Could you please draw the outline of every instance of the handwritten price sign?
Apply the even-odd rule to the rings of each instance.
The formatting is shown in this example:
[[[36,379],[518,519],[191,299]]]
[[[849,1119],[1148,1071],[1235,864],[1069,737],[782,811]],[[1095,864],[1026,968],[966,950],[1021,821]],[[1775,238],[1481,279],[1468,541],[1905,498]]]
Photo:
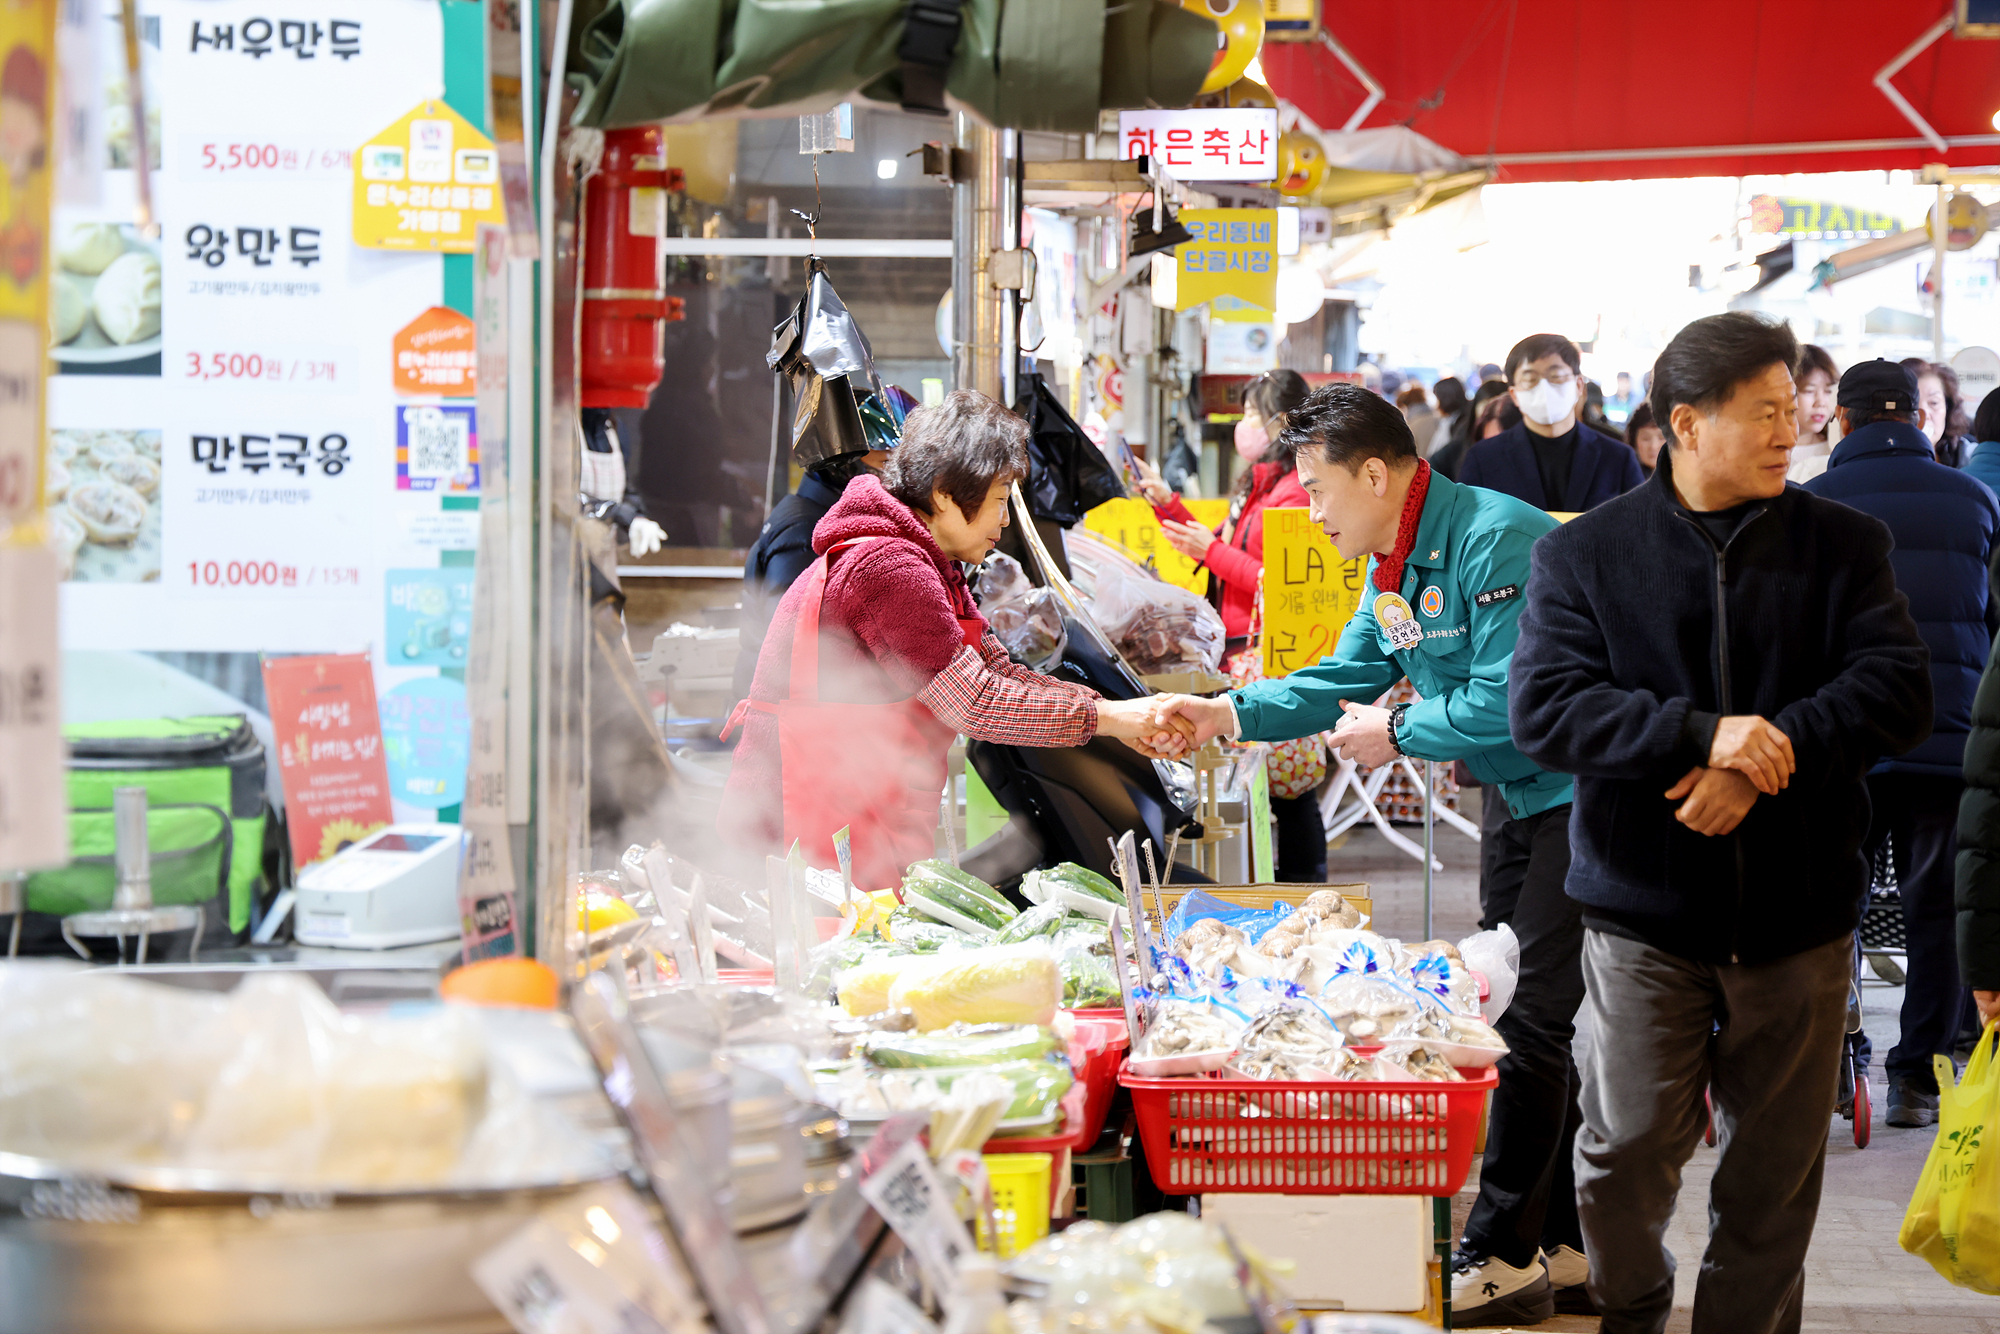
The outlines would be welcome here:
[[[1140,497],[1107,501],[1086,514],[1084,526],[1141,564],[1150,563],[1164,581],[1199,594],[1207,593],[1208,572],[1167,544],[1160,521],[1149,503]],[[1191,500],[1184,502],[1199,521],[1216,530],[1226,518],[1230,502],[1223,500]]]
[[[1304,508],[1274,508],[1264,511],[1263,623],[1265,676],[1278,677],[1316,663],[1331,652],[1345,626],[1360,604],[1366,577],[1366,558],[1344,561]]]

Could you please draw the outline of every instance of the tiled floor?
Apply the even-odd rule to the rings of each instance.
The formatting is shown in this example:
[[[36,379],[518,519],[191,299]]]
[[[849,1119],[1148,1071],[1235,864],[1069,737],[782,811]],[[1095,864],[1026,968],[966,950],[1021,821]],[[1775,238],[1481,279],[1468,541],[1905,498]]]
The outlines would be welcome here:
[[[1889,1129],[1881,1121],[1886,1102],[1879,1059],[1895,1043],[1902,990],[1872,982],[1863,988],[1864,1018],[1877,1057],[1871,1085],[1874,1108],[1873,1140],[1866,1150],[1854,1148],[1851,1124],[1836,1120],[1828,1127],[1828,1161],[1822,1205],[1807,1268],[1804,1331],[1866,1331],[1884,1334],[2000,1334],[2000,1300],[1950,1286],[1925,1263],[1896,1246],[1898,1228],[1933,1132]],[[1379,930],[1408,939],[1424,939],[1422,867],[1370,831],[1354,835],[1329,858],[1331,880],[1367,880],[1374,892]],[[1693,1292],[1706,1235],[1707,1189],[1717,1150],[1700,1148],[1688,1164],[1679,1209],[1669,1229],[1668,1246],[1680,1261],[1676,1309],[1668,1328],[1674,1334],[1689,1332]],[[1432,936],[1455,940],[1477,928],[1477,848],[1471,841],[1441,825],[1435,843],[1446,869],[1434,876]],[[1559,1317],[1532,1328],[1540,1332],[1597,1330],[1597,1320]],[[1460,1221],[1471,1199],[1471,1188],[1457,1203]]]

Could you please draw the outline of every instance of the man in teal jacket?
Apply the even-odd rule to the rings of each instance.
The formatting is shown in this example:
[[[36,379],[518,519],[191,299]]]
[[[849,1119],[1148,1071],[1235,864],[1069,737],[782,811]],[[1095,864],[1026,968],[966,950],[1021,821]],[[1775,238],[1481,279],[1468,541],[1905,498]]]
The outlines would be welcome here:
[[[1342,755],[1375,767],[1397,757],[1463,762],[1504,800],[1511,818],[1497,831],[1502,848],[1485,850],[1482,900],[1488,925],[1508,920],[1522,943],[1518,992],[1498,1025],[1509,1046],[1492,1106],[1481,1188],[1454,1264],[1453,1313],[1457,1325],[1538,1323],[1557,1308],[1589,1310],[1571,1164],[1579,1084],[1569,1050],[1582,994],[1580,913],[1565,892],[1572,779],[1541,770],[1516,750],[1508,733],[1508,678],[1532,544],[1557,521],[1521,500],[1443,478],[1422,461],[1400,412],[1359,385],[1322,386],[1288,417],[1278,445],[1292,451],[1313,515],[1345,559],[1372,554],[1363,600],[1329,658],[1212,700],[1178,696],[1166,708],[1192,725],[1197,743],[1218,735],[1253,740],[1288,740],[1330,729]],[[1372,702],[1406,675],[1421,699],[1391,710]]]

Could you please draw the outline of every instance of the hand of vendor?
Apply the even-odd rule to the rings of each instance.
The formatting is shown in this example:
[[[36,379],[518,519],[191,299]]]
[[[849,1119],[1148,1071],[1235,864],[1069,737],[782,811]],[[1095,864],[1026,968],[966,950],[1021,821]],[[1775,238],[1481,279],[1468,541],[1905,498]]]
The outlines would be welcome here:
[[[1972,993],[1977,1009],[1982,1027],[1992,1024],[1996,1019],[2000,1019],[2000,991],[1983,991],[1974,989]]]
[[[1170,547],[1190,560],[1200,564],[1215,539],[1214,533],[1204,526],[1196,523],[1187,523],[1171,519],[1163,519],[1162,524],[1163,533]]]
[[[1792,743],[1786,734],[1761,716],[1723,716],[1717,725],[1708,760],[1709,768],[1735,770],[1747,776],[1759,792],[1772,796],[1786,787],[1797,766]]]
[[[1170,697],[1156,696],[1144,699],[1125,701],[1101,700],[1097,707],[1099,735],[1118,737],[1150,758],[1179,758],[1190,748],[1193,726],[1161,707]]]
[[[1338,756],[1369,767],[1379,767],[1391,763],[1400,753],[1394,745],[1390,729],[1391,710],[1343,699],[1339,702],[1346,715],[1333,731],[1330,739]]]
[[[1235,716],[1227,697],[1205,698],[1187,695],[1160,696],[1157,702],[1163,714],[1175,720],[1177,725],[1189,728],[1190,745],[1198,747],[1219,736],[1230,736],[1235,730]]]
[[[1759,796],[1757,788],[1741,773],[1731,769],[1695,767],[1663,795],[1670,801],[1683,801],[1675,817],[1695,832],[1710,837],[1728,834],[1737,827]]]
[[[1153,505],[1167,505],[1172,499],[1174,494],[1164,481],[1159,471],[1147,460],[1134,455],[1134,461],[1139,473],[1139,489],[1146,500]]]

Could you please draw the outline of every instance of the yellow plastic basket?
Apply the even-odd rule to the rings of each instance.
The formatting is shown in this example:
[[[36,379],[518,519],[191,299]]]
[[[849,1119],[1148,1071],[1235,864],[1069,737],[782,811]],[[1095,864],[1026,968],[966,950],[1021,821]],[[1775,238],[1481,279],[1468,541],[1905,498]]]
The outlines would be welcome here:
[[[984,1157],[994,1203],[995,1226],[998,1234],[990,1249],[1002,1260],[1016,1255],[1047,1235],[1050,1222],[1053,1156],[1048,1153],[988,1154]],[[987,1245],[985,1220],[982,1216],[977,1223],[981,1246]]]

